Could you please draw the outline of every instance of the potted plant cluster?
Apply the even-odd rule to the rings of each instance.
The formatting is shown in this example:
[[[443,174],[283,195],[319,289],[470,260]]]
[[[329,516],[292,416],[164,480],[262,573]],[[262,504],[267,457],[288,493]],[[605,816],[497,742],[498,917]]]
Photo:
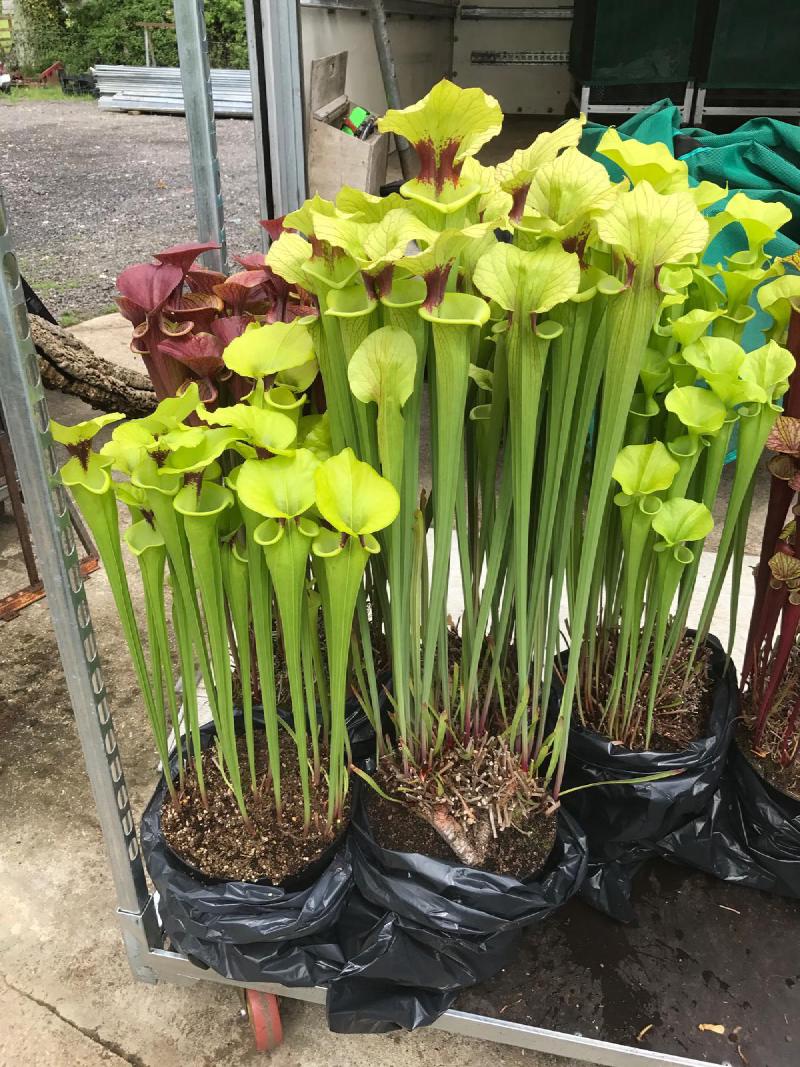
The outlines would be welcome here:
[[[351,809],[345,708],[353,626],[365,565],[380,548],[373,534],[392,523],[400,506],[394,487],[346,449],[332,454],[323,415],[303,415],[304,394],[278,380],[313,360],[309,327],[297,320],[254,326],[224,350],[228,367],[251,387],[238,404],[206,408],[195,380],[145,418],[121,422],[100,450],[92,450],[92,438],[114,415],[52,431],[71,456],[61,471],[92,532],[109,577],[165,777],[143,821],[142,836],[150,873],[160,891],[166,930],[179,946],[233,977],[252,980],[267,973],[293,984],[325,980],[342,964],[330,950],[330,933],[350,889],[349,862],[338,852]],[[122,541],[138,562],[144,594],[146,646],[133,605],[122,555]],[[245,904],[271,904],[260,917],[241,918],[228,896],[229,884],[255,882]],[[212,721],[204,729],[198,713],[197,672],[208,700]],[[179,712],[171,650],[174,642],[184,705]],[[247,947],[258,941],[268,942],[253,961]],[[120,502],[131,519],[121,536]],[[219,939],[234,930],[220,950]]]
[[[800,424],[800,372],[793,371],[780,413],[768,437],[770,489],[759,562],[754,571],[755,595],[741,679],[741,715],[720,785],[704,810],[661,840],[659,853],[729,881],[794,898],[800,897],[800,881],[797,874],[800,857],[800,793],[797,775],[799,686],[797,606],[798,577],[796,528],[798,507],[798,428]],[[794,354],[800,352],[800,275],[788,273],[763,285],[757,295],[759,305],[773,320],[768,332],[785,343]]]
[[[800,899],[800,879],[797,873],[800,856],[800,592],[800,541],[797,533],[800,516],[800,372],[794,371],[783,409],[766,443],[774,454],[770,460],[771,490],[756,578],[756,594],[742,678],[743,721],[735,739],[730,762],[730,778],[726,841],[741,840],[745,871],[721,862],[716,873],[729,878],[737,875],[745,883]],[[793,351],[800,350],[799,277],[795,275],[775,281],[761,290],[761,306],[776,313],[776,331],[782,331],[788,309],[791,323],[789,344]]]
[[[744,731],[752,758],[762,761],[761,767],[769,781],[800,801],[798,753],[800,746],[800,546],[797,523],[800,512],[800,372],[795,370],[780,414],[767,439],[766,446],[773,454],[769,462],[771,485],[759,564],[755,575],[756,595],[742,677],[744,704]],[[794,351],[800,348],[800,277],[790,274],[765,285],[758,295],[762,308],[773,313],[775,334],[789,333],[788,346]]]
[[[620,360],[602,383],[588,493],[578,501],[571,528],[561,533],[574,546],[567,577],[567,632],[580,653],[564,662],[565,688],[559,714],[576,722],[567,757],[568,785],[610,781],[598,791],[575,793],[567,802],[590,836],[590,870],[584,892],[591,901],[621,918],[629,917],[630,876],[659,840],[707,806],[721,776],[738,706],[735,674],[728,655],[709,631],[727,572],[734,574],[727,653],[732,646],[747,523],[761,452],[778,415],[795,359],[773,336],[749,353],[740,344],[745,326],[754,315],[753,292],[786,269],[764,252],[764,246],[788,219],[784,206],[752,200],[739,192],[696,233],[695,261],[663,270],[631,246],[625,252],[632,283],[624,297],[634,303],[662,295],[654,321],[649,313],[638,322],[639,341],[615,348],[631,358]],[[706,209],[720,199],[724,191],[706,182],[689,189],[685,162],[673,159],[664,146],[623,141],[612,128],[600,142],[598,151],[619,165],[645,199],[650,187]],[[724,515],[712,573],[699,583],[702,547],[723,507]],[[713,238],[733,225],[743,234],[746,248],[718,263]],[[735,441],[737,452],[727,503],[720,493],[724,466]],[[702,595],[696,632],[685,627],[696,589]],[[647,782],[648,774],[673,769],[682,773],[672,781]],[[633,787],[613,783],[639,776]]]
[[[271,250],[228,279],[194,265],[204,245],[174,248],[120,275],[120,301],[162,401],[152,417],[119,424],[99,450],[91,449],[98,422],[53,430],[72,455],[62,472],[92,528],[111,580],[166,777],[145,823],[147,852],[170,934],[201,959],[243,980],[252,945],[233,954],[224,928],[205,946],[202,924],[213,919],[208,893],[269,902],[313,964],[297,981],[332,980],[331,1025],[349,1029],[372,997],[371,1029],[430,1021],[464,987],[504,964],[520,928],[542,919],[579,889],[587,867],[580,796],[601,807],[608,789],[630,823],[652,782],[665,789],[696,771],[714,790],[737,709],[732,670],[709,628],[725,574],[740,565],[754,474],[795,361],[774,337],[750,354],[739,345],[754,288],[784,270],[763,253],[785,210],[738,194],[709,222],[702,212],[726,194],[708,182],[690,189],[685,167],[662,149],[608,135],[601,148],[628,176],[620,184],[578,150],[583,121],[571,120],[493,168],[476,155],[501,129],[502,113],[492,96],[441,81],[421,102],[380,119],[381,130],[407,138],[419,157],[419,174],[385,199],[344,188],[334,203],[315,197],[273,226]],[[685,626],[733,432],[740,449],[716,562],[697,631]],[[117,502],[131,513],[123,538],[140,564],[147,608],[144,643],[126,584]],[[730,224],[743,228],[749,249],[722,265],[703,261],[715,234]],[[371,759],[355,759],[346,716],[354,699],[375,733]],[[213,720],[204,730],[197,716],[195,672],[204,682]],[[586,739],[609,756],[598,774],[585,774]],[[170,621],[184,697],[178,709],[170,650]],[[346,934],[331,946],[353,875]],[[590,849],[601,866],[605,839],[590,830]],[[297,922],[311,884],[317,913]],[[430,440],[430,471],[421,460],[421,440]]]

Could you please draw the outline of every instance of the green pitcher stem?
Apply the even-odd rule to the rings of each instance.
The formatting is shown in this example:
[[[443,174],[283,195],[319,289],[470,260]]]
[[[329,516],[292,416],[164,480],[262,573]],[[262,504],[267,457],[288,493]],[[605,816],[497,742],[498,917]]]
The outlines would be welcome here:
[[[185,607],[179,585],[171,574],[170,583],[172,591],[172,615],[181,675],[184,715],[184,727],[191,746],[193,767],[202,803],[207,808],[207,799],[203,766],[203,752],[200,732],[197,693],[197,683],[194,654]]]
[[[532,482],[538,430],[538,417],[542,384],[550,341],[537,338],[528,314],[523,311],[515,315],[509,328],[506,351],[508,364],[510,445],[513,491],[512,521],[513,539],[513,569],[515,592],[515,634],[518,680],[518,703],[527,703],[529,692],[530,647],[528,589]],[[528,720],[526,715],[522,720],[522,751],[528,751]]]
[[[673,549],[668,549],[658,554],[657,574],[659,587],[657,595],[657,613],[653,649],[650,690],[648,698],[646,732],[646,747],[649,747],[652,735],[654,709],[661,678],[661,670],[664,659],[664,647],[671,606],[678,588],[685,563],[676,557]]]
[[[282,818],[280,742],[275,683],[275,667],[273,633],[272,594],[272,583],[261,546],[255,541],[254,532],[263,520],[260,516],[244,506],[240,500],[239,507],[243,517],[246,531],[250,602],[260,693],[263,712],[268,761],[278,821]]]
[[[606,508],[614,463],[624,438],[627,416],[638,379],[639,366],[658,312],[661,296],[656,287],[654,264],[645,262],[637,266],[631,287],[615,297],[609,304],[607,346],[602,405],[595,447],[595,460],[583,534],[583,546],[571,621],[571,641],[573,647],[580,647],[586,632],[589,599],[596,549]],[[570,656],[560,712],[566,737],[578,677],[579,657]],[[566,751],[565,746],[555,760],[551,757],[545,776],[547,782],[555,775],[554,792],[558,794],[565,767]]]
[[[779,412],[769,404],[755,406],[751,411],[743,410],[740,417],[736,469],[714,568],[709,584],[699,623],[690,661],[691,666],[701,645],[708,635],[730,561],[738,519],[746,500],[767,439]]]
[[[344,355],[338,323],[330,316],[326,315],[327,307],[327,292],[319,291],[320,315],[311,329],[316,354],[325,389],[334,453],[348,446],[358,450],[359,442],[347,376],[347,361]]]
[[[165,554],[164,550],[151,549],[138,556],[145,595],[148,630],[153,666],[153,680],[159,706],[159,735],[163,731],[163,753],[167,755],[164,764],[165,776],[169,781],[169,750],[165,727],[163,687],[166,691],[166,700],[176,748],[179,788],[182,792],[184,785],[184,759],[179,717],[164,606],[164,580]],[[163,762],[164,755],[160,753]]]
[[[330,683],[331,721],[329,769],[328,825],[332,827],[341,815],[347,788],[347,779],[345,761],[346,732],[345,721],[345,708],[347,689],[347,667],[353,621],[368,555],[356,537],[347,536],[339,552],[334,555],[322,557],[320,562],[326,573],[327,595],[326,611],[328,642],[327,652]]]
[[[174,494],[169,494],[142,484],[147,500],[147,505],[153,515],[156,528],[164,539],[171,573],[180,590],[186,610],[186,616],[192,640],[196,651],[212,714],[216,713],[216,693],[206,640],[197,602],[197,594],[189,556],[189,551],[182,519],[173,506]]]
[[[202,500],[197,499],[194,487],[188,486],[176,496],[176,508],[183,507],[182,513],[204,615],[211,653],[216,697],[216,725],[218,745],[224,762],[226,774],[243,818],[249,823],[240,774],[233,706],[232,677],[219,536],[219,524],[221,512],[232,498],[230,492],[215,486],[207,488],[220,489],[220,498],[229,501],[215,510],[207,512],[188,510],[196,506],[202,506]]]
[[[476,326],[433,322],[436,436],[434,440],[434,458],[436,473],[435,491],[433,501],[434,549],[431,570],[429,606],[423,646],[423,669],[422,690],[418,698],[421,704],[429,704],[436,662],[441,619],[446,617],[446,603],[456,497],[463,475],[463,455],[462,448],[463,420],[469,379],[468,375],[473,334],[477,333]]]
[[[328,314],[328,318],[334,318],[340,333],[340,345],[345,371],[345,385],[347,367],[354,353],[376,325],[376,314],[371,308],[358,315]],[[353,413],[353,420],[356,436],[356,442],[347,441],[348,445],[353,448],[359,458],[377,467],[377,453],[373,430],[364,405],[360,404],[351,395],[348,389],[346,400]]]
[[[302,666],[302,639],[305,616],[304,592],[310,544],[309,539],[300,530],[295,519],[286,519],[283,524],[282,534],[275,540],[262,546],[271,577],[279,613],[291,702],[293,727],[303,799],[303,811],[304,829],[309,829],[311,820],[311,804],[307,733],[307,715]],[[308,713],[313,714],[315,709],[309,708]]]
[[[701,501],[711,510],[716,499],[729,448],[734,426],[738,420],[738,416],[728,418],[719,433],[711,439],[709,446],[705,451],[705,459]],[[695,548],[693,562],[685,568],[682,577],[678,603],[667,643],[666,658],[666,666],[672,662],[685,629],[701,561],[704,541]]]
[[[235,640],[242,693],[242,707],[248,763],[250,787],[253,794],[257,794],[251,665],[249,596],[248,587],[248,563],[238,555],[237,550],[231,543],[222,549],[222,569],[224,590]]]
[[[71,491],[91,533],[106,572],[131,656],[138,683],[150,721],[155,722],[158,714],[156,697],[146,664],[145,656],[137,624],[122,556],[119,532],[117,504],[111,487],[105,493],[98,495],[79,485],[72,485]],[[164,765],[168,776],[168,758]]]

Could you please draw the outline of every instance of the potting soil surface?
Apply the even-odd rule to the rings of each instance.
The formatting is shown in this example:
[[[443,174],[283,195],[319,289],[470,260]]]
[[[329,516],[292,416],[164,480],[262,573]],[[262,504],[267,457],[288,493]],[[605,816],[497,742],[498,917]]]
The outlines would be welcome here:
[[[454,1007],[463,1011],[708,1062],[759,1067],[797,1067],[800,1060],[800,903],[730,884],[657,860],[640,872],[633,899],[638,920],[632,925],[620,924],[575,899],[551,919],[530,929],[519,939],[515,963],[488,982],[462,993]]]

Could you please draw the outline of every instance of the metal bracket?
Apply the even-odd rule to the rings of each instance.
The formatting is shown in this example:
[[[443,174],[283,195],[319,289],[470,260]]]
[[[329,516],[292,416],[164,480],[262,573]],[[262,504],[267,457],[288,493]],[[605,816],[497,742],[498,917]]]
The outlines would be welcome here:
[[[512,20],[527,20],[534,21],[557,20],[571,20],[575,11],[572,6],[534,7],[488,7],[471,5],[460,7],[459,16],[461,20],[489,20],[493,21]]]
[[[155,900],[151,894],[142,911],[132,912],[117,908],[117,915],[131,970],[136,979],[154,985],[160,979],[157,971],[150,965],[152,951],[162,944],[163,938]]]
[[[592,103],[591,98],[592,85],[584,84],[579,87],[579,93],[575,86],[571,94],[571,99],[582,114],[590,115],[594,113],[631,115],[640,112],[650,106],[652,102],[616,104],[604,101]],[[685,84],[684,99],[681,108],[682,123],[689,124],[695,91],[695,83],[690,80]]]
[[[561,51],[472,51],[471,56],[471,63],[478,65],[542,65],[555,66],[566,65],[569,61],[569,53]]]
[[[717,104],[707,105],[706,100],[708,89],[703,86],[698,88],[692,115],[692,125],[701,126],[705,115],[721,115],[743,117],[766,116],[789,119],[800,117],[800,106],[796,105],[792,106]]]

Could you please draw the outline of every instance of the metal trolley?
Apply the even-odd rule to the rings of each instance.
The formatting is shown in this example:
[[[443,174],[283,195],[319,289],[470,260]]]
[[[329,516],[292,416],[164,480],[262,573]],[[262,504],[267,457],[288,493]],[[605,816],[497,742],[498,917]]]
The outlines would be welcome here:
[[[185,985],[209,981],[242,987],[257,1046],[264,1051],[277,1046],[282,1038],[277,996],[287,996],[323,1005],[324,989],[291,989],[268,983],[248,988],[196,965],[185,956],[167,948],[154,897],[148,888],[79,562],[79,553],[64,487],[59,484],[45,396],[27,316],[19,271],[11,242],[8,216],[0,191],[0,375],[4,411],[82,748],[108,853],[118,902],[117,915],[131,968],[136,979],[149,983],[164,981]],[[281,55],[270,71],[266,94],[270,121],[254,109],[261,204],[277,215],[292,208],[305,195],[302,165],[302,116],[298,98],[299,58],[295,0],[246,0],[251,56],[257,55],[253,37],[261,31],[260,59],[252,65],[253,87],[263,75],[264,56]],[[224,231],[216,143],[201,0],[176,0],[175,11],[187,114],[199,239],[219,241],[223,248],[217,262],[224,261]],[[611,1067],[643,1066],[707,1067],[710,1063],[459,1011],[450,1010],[433,1025],[441,1030]],[[270,174],[265,173],[265,145],[270,147]]]
[[[70,518],[65,489],[59,484],[45,396],[29,326],[16,259],[12,248],[4,202],[0,194],[0,260],[3,266],[0,287],[0,376],[3,405],[74,714],[111,867],[118,902],[117,915],[133,975],[143,982],[169,981],[187,986],[203,980],[241,986],[193,963],[185,956],[166,948],[154,898],[148,889],[122,764],[79,563],[79,551]],[[677,1067],[709,1067],[699,1061],[451,1010],[434,1023],[441,1030],[614,1067],[673,1065]],[[277,994],[324,1004],[324,989],[291,989],[267,983],[246,989],[246,1002],[257,1045],[265,1051],[281,1041]]]

